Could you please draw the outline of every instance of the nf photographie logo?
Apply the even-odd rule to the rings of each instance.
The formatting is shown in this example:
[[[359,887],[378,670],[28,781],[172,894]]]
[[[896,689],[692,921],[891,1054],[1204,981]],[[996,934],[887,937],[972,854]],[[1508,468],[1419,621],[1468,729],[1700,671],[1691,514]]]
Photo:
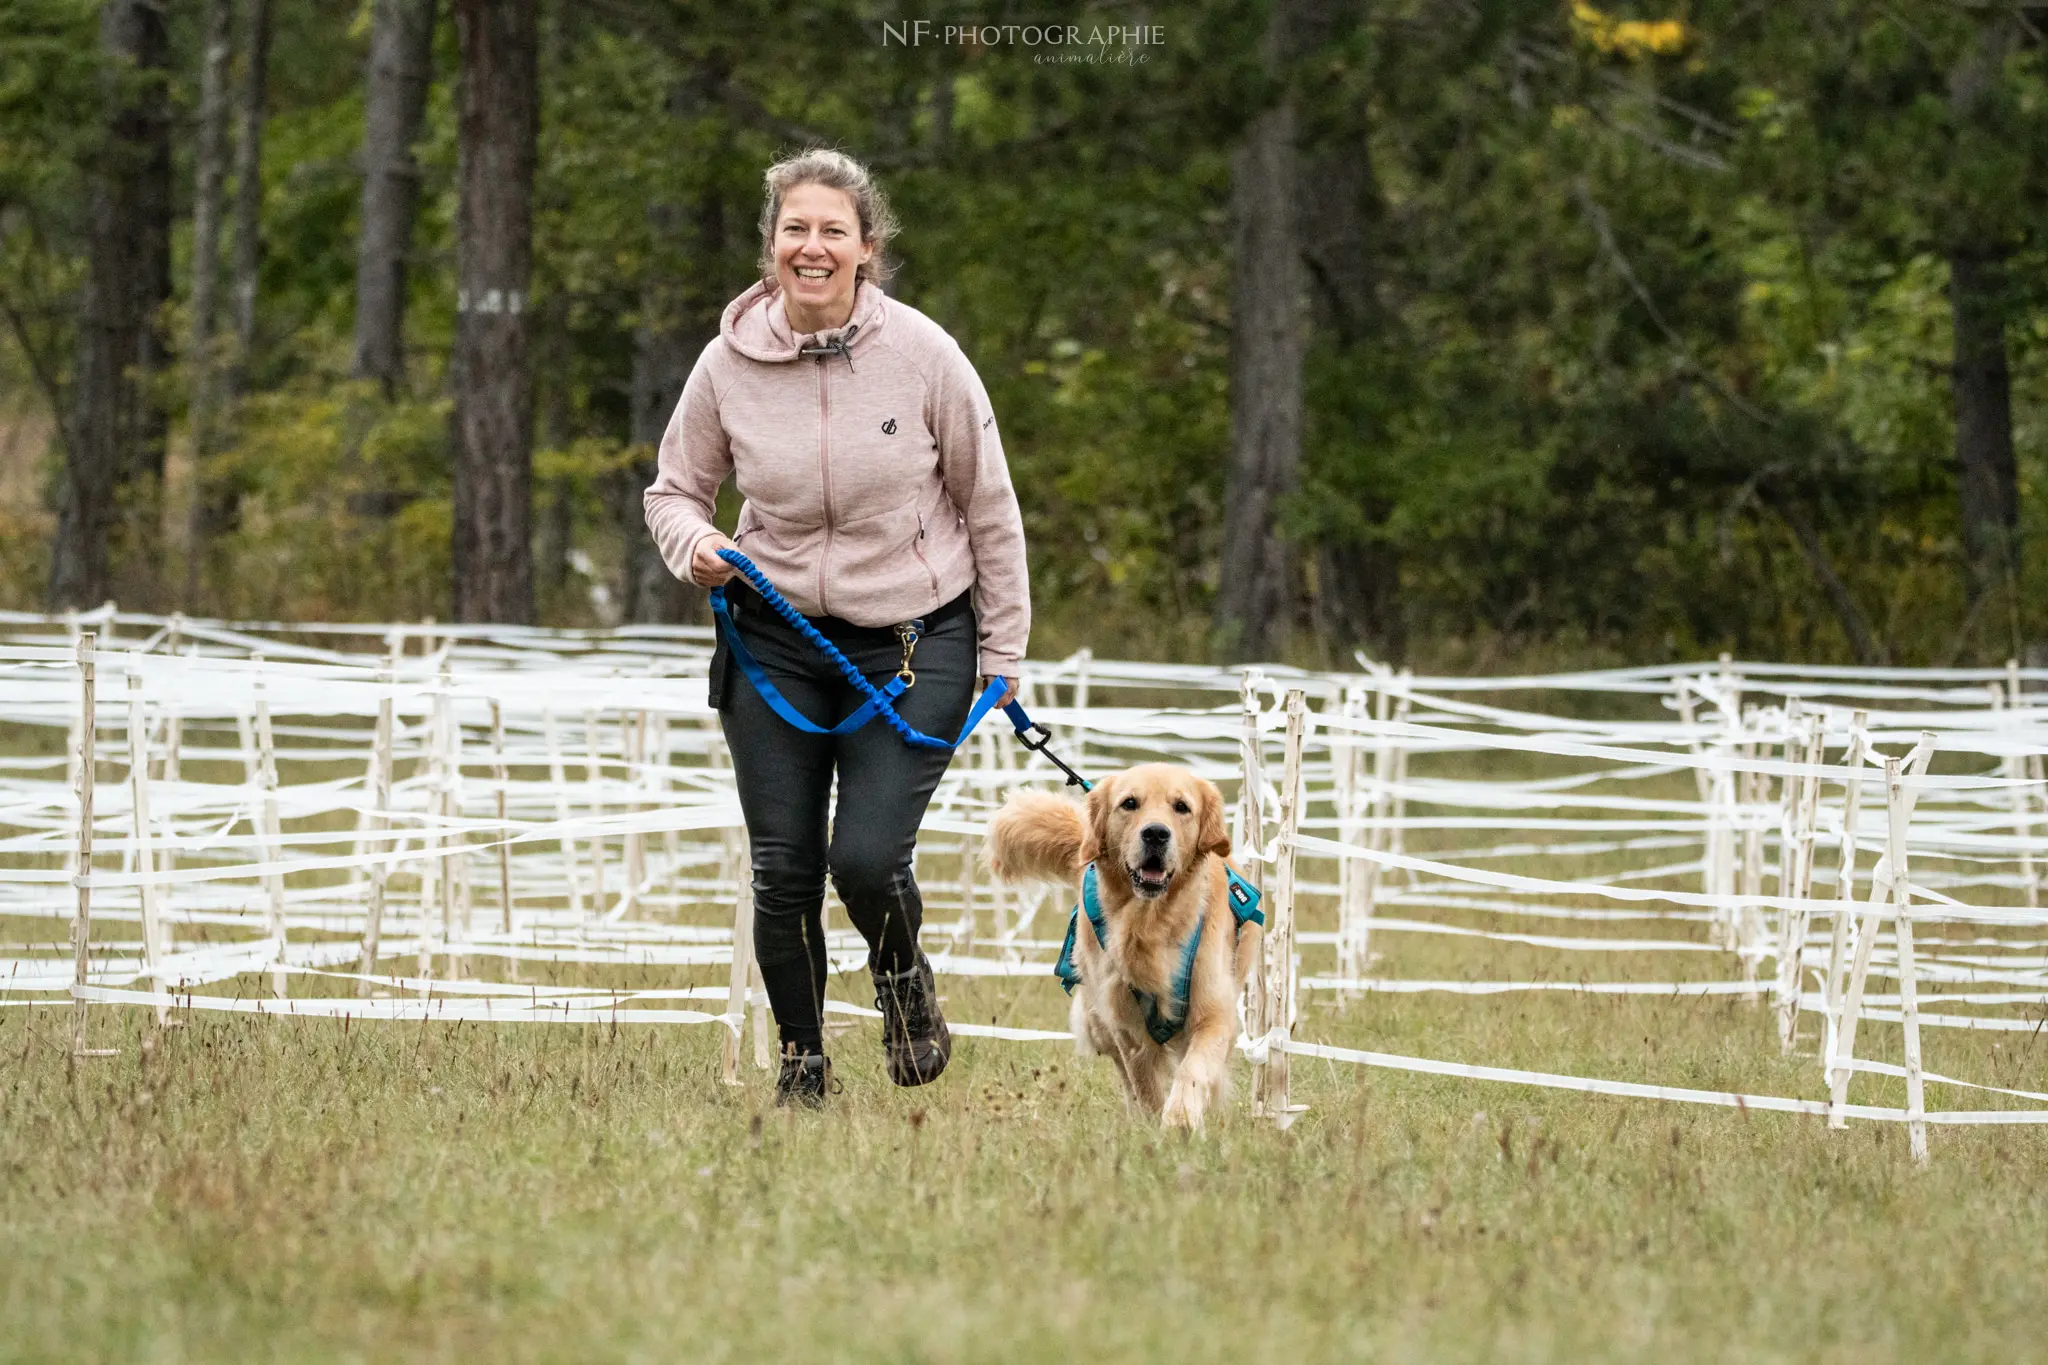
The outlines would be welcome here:
[[[1164,25],[1098,25],[1047,23],[937,23],[923,18],[882,22],[883,47],[941,45],[1028,50],[1034,61],[1044,63],[1141,64],[1149,58],[1146,49],[1164,45],[1167,36]]]

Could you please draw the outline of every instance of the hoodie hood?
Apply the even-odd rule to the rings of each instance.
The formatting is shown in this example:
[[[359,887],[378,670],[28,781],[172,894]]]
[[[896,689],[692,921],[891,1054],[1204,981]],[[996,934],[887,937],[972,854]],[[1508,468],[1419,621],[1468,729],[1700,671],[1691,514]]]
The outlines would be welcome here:
[[[786,303],[778,282],[764,280],[756,282],[727,306],[721,320],[721,333],[734,350],[752,360],[774,363],[795,361],[805,347],[830,345],[842,339],[850,350],[858,347],[881,329],[886,316],[884,292],[869,280],[859,280],[848,324],[816,333],[794,332],[787,315]]]

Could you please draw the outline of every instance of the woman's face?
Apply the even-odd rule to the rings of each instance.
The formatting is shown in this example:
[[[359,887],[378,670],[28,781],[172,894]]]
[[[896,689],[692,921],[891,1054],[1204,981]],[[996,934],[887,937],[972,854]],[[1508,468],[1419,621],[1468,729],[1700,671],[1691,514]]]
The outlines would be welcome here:
[[[858,216],[850,195],[837,189],[807,182],[785,192],[776,223],[773,259],[793,325],[806,332],[843,325],[850,316],[860,266],[871,257],[873,248],[861,240]]]

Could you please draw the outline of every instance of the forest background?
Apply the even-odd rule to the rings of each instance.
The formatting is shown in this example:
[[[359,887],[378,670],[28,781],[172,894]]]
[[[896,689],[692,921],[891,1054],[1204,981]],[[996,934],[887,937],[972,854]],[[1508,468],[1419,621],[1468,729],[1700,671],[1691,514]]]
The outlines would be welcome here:
[[[995,402],[1030,538],[1039,658],[1087,644],[1116,657],[1350,659],[1354,650],[1437,669],[1711,656],[1924,664],[2000,661],[2048,638],[2043,400],[2048,394],[2048,7],[1995,0],[1670,0],[1598,7],[1581,0],[1295,0],[1077,5],[1055,16],[1018,4],[613,0],[0,0],[0,607],[121,606],[247,618],[528,620],[563,625],[702,619],[703,598],[665,573],[640,519],[656,441],[723,305],[755,278],[761,170],[782,153],[835,144],[872,164],[904,220],[892,290],[959,338]]]

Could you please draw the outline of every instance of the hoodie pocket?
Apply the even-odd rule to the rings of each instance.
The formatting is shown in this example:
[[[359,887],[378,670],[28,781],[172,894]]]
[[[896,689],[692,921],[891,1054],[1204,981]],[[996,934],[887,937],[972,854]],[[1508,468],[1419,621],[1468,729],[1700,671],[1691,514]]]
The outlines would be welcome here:
[[[925,514],[920,510],[917,514],[917,533],[912,543],[914,553],[926,572],[935,601],[938,590],[938,578],[926,554],[927,522]]]

